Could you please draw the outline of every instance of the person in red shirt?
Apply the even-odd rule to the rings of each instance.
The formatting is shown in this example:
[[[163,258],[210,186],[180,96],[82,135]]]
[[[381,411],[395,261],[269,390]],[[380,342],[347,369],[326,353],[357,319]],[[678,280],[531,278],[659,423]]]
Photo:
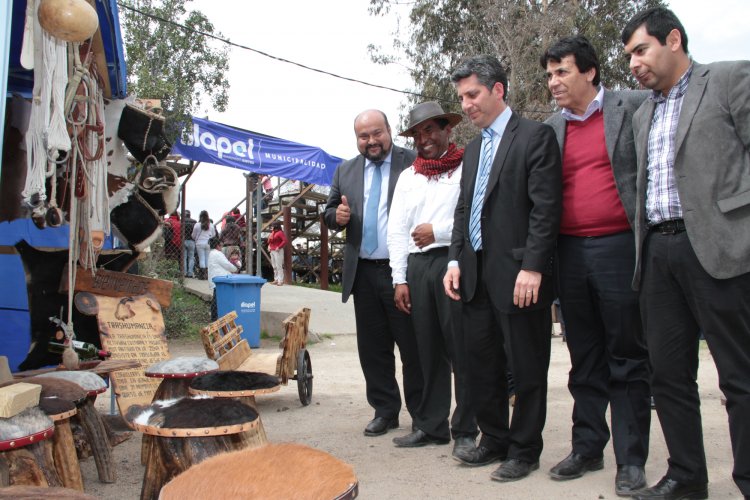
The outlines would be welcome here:
[[[271,257],[271,262],[274,272],[274,283],[278,286],[282,286],[284,283],[284,272],[283,268],[284,258],[284,249],[288,241],[286,236],[282,230],[280,223],[277,222],[272,225],[272,232],[268,239],[268,247]]]
[[[181,231],[181,221],[177,212],[173,212],[165,221],[165,253],[167,257],[176,259],[179,258],[181,246],[182,246]]]

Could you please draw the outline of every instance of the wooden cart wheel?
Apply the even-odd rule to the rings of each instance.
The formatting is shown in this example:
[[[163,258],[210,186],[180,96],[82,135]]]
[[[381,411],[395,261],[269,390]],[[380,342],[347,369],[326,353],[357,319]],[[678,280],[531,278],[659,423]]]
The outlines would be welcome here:
[[[297,372],[296,377],[298,387],[299,398],[304,407],[310,404],[312,398],[313,382],[313,376],[311,362],[309,352],[305,349],[301,349],[298,354],[297,359]]]

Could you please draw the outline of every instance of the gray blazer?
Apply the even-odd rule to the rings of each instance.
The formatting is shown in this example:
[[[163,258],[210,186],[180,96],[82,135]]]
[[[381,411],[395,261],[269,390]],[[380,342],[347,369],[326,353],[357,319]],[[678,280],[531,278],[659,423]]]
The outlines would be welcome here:
[[[702,65],[695,63],[686,94],[683,99],[675,140],[675,177],[688,237],[699,261],[708,274],[717,279],[726,279],[750,272],[750,60]],[[642,248],[648,229],[645,210],[648,171],[648,138],[655,106],[654,101],[648,100],[636,112],[633,121],[638,162],[636,211],[636,268],[633,283],[635,290],[640,287]]]
[[[351,218],[346,227],[346,242],[344,254],[342,302],[346,302],[350,296],[356,272],[363,230],[362,223],[364,211],[363,203],[364,197],[364,173],[365,159],[361,154],[354,158],[343,162],[336,169],[325,209],[324,219],[328,227],[337,230],[345,229],[336,223],[336,209],[341,202],[341,196],[346,196],[351,210]],[[394,145],[392,151],[387,204],[389,211],[397,180],[401,172],[412,164],[416,157],[416,153]]]
[[[612,168],[618,194],[631,226],[634,227],[636,192],[636,154],[634,144],[633,130],[631,126],[633,115],[638,108],[649,95],[650,91],[611,91],[605,89],[604,94],[602,111],[604,120],[606,148]],[[562,155],[564,147],[567,122],[558,111],[544,122],[548,124],[554,129]]]

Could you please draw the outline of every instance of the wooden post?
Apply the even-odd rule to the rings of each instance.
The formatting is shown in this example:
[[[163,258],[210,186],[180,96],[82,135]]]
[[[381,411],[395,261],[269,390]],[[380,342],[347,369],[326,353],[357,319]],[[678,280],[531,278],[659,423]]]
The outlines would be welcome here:
[[[320,277],[321,282],[320,287],[321,290],[328,290],[328,277],[329,271],[328,264],[329,258],[328,235],[328,229],[325,223],[324,214],[319,214],[320,228],[320,262],[321,266]]]
[[[283,206],[283,229],[287,239],[287,243],[284,249],[284,283],[288,284],[292,283],[291,275],[292,267],[292,249],[291,226],[291,207],[287,206]]]

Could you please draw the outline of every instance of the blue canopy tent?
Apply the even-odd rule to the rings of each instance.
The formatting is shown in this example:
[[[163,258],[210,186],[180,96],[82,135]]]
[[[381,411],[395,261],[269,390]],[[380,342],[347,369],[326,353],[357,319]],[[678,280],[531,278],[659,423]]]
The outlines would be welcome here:
[[[38,230],[29,219],[19,219],[8,222],[0,222],[0,270],[4,278],[0,283],[0,354],[8,357],[11,370],[16,370],[28,353],[30,345],[30,323],[24,270],[19,256],[8,249],[22,239],[35,247],[58,248],[68,248],[68,226]],[[6,98],[14,93],[30,98],[33,88],[33,72],[23,68],[20,63],[20,56],[25,19],[26,0],[12,0],[12,2],[0,2],[0,49],[3,53],[0,58],[2,94],[5,98],[0,100],[1,117],[5,117]],[[112,98],[121,98],[126,96],[126,68],[116,0],[96,0],[103,51],[106,61],[107,75]],[[4,119],[0,124],[0,150],[4,135]]]

